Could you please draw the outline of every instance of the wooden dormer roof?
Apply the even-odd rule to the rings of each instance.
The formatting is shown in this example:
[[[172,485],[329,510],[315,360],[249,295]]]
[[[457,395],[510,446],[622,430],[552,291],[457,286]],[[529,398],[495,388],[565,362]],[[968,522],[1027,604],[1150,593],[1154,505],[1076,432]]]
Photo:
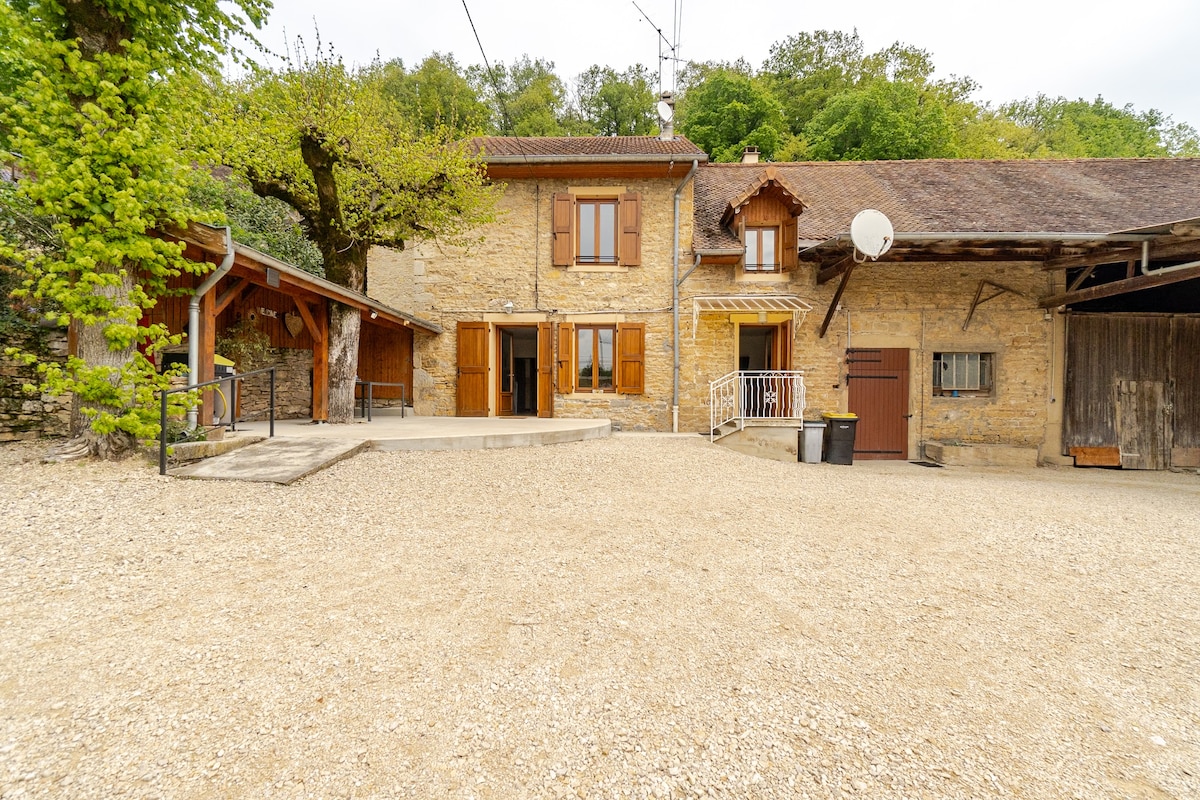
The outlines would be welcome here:
[[[722,218],[722,225],[728,225],[743,206],[768,187],[775,187],[787,202],[789,213],[794,217],[802,213],[807,205],[792,185],[776,166],[770,165],[761,170],[752,182],[739,194],[730,199]]]

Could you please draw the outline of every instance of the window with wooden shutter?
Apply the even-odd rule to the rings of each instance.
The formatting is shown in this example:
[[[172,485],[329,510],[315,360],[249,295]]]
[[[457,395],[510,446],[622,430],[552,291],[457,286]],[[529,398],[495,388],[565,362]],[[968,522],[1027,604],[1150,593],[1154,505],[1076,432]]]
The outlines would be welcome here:
[[[645,366],[644,345],[645,327],[644,323],[628,323],[617,325],[617,392],[624,394],[644,394],[644,378]]]
[[[556,266],[571,266],[574,262],[573,223],[574,219],[573,196],[568,193],[557,193],[553,196],[552,209],[552,232],[553,236],[552,251],[552,264]]]
[[[574,391],[573,347],[574,331],[574,324],[565,322],[558,325],[557,383],[557,389],[559,393],[566,394]]]
[[[620,196],[620,210],[621,228],[619,249],[620,263],[627,266],[638,266],[641,262],[641,226],[642,208],[641,195],[637,193],[627,193]]]
[[[798,228],[797,217],[789,216],[784,221],[782,225],[781,259],[780,264],[783,271],[795,270],[798,266]]]

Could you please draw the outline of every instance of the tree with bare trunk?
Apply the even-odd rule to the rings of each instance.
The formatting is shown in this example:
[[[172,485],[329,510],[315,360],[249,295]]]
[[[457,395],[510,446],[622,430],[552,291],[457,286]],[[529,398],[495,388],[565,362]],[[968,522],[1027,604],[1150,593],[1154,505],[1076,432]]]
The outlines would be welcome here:
[[[8,237],[0,241],[0,257],[25,270],[24,298],[77,330],[77,352],[66,364],[40,363],[41,391],[73,394],[75,406],[73,425],[79,451],[107,458],[121,457],[141,440],[159,436],[154,392],[167,384],[146,355],[172,342],[165,326],[144,324],[144,318],[173,275],[206,268],[182,258],[182,246],[152,235],[164,225],[185,223],[193,213],[187,203],[184,176],[189,166],[179,155],[170,132],[187,123],[189,112],[174,86],[177,79],[216,68],[233,35],[261,22],[269,0],[189,0],[0,0],[0,48],[20,48],[20,52],[0,52],[0,63],[21,67],[4,70],[0,90],[0,130],[19,164],[17,189],[36,215],[53,229],[57,247],[32,247]],[[245,19],[227,10],[231,5],[245,14]]]
[[[244,175],[256,193],[281,200],[299,212],[306,234],[321,252],[327,279],[356,292],[367,292],[367,255],[373,246],[402,248],[410,241],[429,238],[462,243],[470,230],[491,219],[493,203],[480,161],[461,145],[450,142],[446,130],[418,132],[383,88],[385,75],[380,63],[352,69],[331,53],[321,53],[319,44],[316,56],[306,55],[301,46],[279,72],[258,71],[234,83],[213,88],[219,122],[212,146],[219,160]],[[329,423],[352,421],[361,323],[359,310],[336,302],[331,305],[329,348]]]

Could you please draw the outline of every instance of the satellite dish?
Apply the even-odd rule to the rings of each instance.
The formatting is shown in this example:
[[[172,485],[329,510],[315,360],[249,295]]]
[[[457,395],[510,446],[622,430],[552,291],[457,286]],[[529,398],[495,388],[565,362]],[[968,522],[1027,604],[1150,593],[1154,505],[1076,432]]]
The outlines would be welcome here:
[[[657,103],[657,114],[664,123],[670,123],[673,119],[673,109],[671,105],[663,100]]]
[[[894,241],[894,229],[889,219],[882,212],[872,209],[865,209],[855,216],[850,227],[850,234],[854,247],[873,261],[888,251]]]

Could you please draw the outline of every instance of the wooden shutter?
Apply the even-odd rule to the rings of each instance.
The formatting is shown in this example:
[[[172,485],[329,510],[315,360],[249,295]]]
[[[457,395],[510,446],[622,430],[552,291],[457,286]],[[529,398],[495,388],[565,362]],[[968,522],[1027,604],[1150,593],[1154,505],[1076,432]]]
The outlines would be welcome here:
[[[552,231],[553,235],[552,252],[552,264],[556,266],[571,266],[574,262],[573,242],[574,198],[570,193],[557,193],[553,196],[552,209]]]
[[[537,412],[539,417],[549,418],[553,416],[554,389],[553,385],[554,375],[553,331],[551,322],[540,322],[538,326],[537,351]]]
[[[458,416],[487,416],[488,382],[487,338],[488,326],[486,322],[471,322],[459,321],[457,329],[457,350],[458,366],[457,411]]]
[[[642,394],[644,390],[644,337],[645,327],[644,323],[617,324],[617,392],[623,394]]]
[[[559,323],[558,328],[558,352],[557,356],[558,374],[557,382],[558,386],[558,393],[567,394],[574,391],[574,373],[573,362],[574,340],[574,323]]]
[[[621,228],[619,246],[619,260],[622,265],[631,266],[637,266],[641,264],[641,222],[642,210],[641,195],[637,193],[621,194],[619,211]]]
[[[797,218],[793,216],[787,216],[782,224],[781,261],[781,271],[788,271],[796,269],[798,265],[798,227]]]

